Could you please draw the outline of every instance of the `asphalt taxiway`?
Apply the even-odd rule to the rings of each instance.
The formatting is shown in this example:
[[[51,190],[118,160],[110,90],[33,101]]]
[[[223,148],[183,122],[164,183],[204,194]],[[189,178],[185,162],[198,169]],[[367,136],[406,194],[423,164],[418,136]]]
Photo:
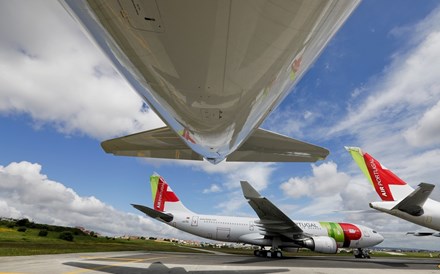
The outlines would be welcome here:
[[[249,255],[234,255],[182,253],[146,252],[108,252],[104,253],[91,253],[4,257],[0,257],[0,273],[67,273],[71,274],[84,273],[142,273],[153,274],[170,273],[174,274],[197,273],[219,274],[226,273],[250,274],[277,273],[371,273],[377,274],[382,273],[440,273],[439,265],[440,259],[424,259],[379,257],[370,259],[356,259],[351,257],[333,256],[299,256],[276,259],[260,258]]]

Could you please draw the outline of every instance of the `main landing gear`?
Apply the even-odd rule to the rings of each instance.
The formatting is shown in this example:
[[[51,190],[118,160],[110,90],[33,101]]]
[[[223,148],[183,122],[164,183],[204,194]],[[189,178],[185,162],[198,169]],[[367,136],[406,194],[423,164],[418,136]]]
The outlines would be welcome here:
[[[371,258],[369,254],[369,251],[368,250],[364,250],[364,249],[359,248],[355,250],[353,250],[353,254],[355,258],[365,258],[369,259]]]
[[[282,253],[280,250],[276,250],[270,249],[272,250],[265,250],[262,246],[262,248],[258,250],[254,250],[254,255],[258,257],[276,258],[282,258]]]

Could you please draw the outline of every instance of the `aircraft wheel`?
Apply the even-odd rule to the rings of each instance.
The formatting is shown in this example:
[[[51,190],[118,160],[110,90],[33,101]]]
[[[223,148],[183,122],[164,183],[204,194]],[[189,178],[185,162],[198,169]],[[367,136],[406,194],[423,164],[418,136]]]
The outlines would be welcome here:
[[[276,251],[275,254],[275,258],[282,258],[282,252],[280,251]]]
[[[267,251],[266,256],[268,258],[272,258],[273,252],[271,251]]]
[[[254,250],[254,255],[258,257],[264,257],[268,256],[267,253],[267,251],[265,250]]]

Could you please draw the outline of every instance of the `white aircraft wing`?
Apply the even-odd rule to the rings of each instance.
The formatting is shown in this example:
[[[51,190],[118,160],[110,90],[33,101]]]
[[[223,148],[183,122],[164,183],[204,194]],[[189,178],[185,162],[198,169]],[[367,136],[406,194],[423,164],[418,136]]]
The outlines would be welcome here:
[[[260,220],[257,225],[264,230],[266,235],[270,235],[289,234],[294,234],[303,235],[303,230],[271,202],[266,198],[262,196],[246,181],[241,181],[241,185],[244,196],[248,201],[250,205],[254,210],[257,214]]]
[[[327,149],[304,142],[259,128],[245,141],[245,143],[234,152],[228,156],[227,161],[250,162],[315,162],[326,158],[329,153]],[[102,146],[105,151],[114,155],[129,156],[172,159],[203,160],[203,157],[196,153],[186,145],[182,138],[190,139],[192,135],[183,131],[181,137],[168,127],[164,127],[113,139],[102,142]]]
[[[420,183],[418,188],[411,193],[407,196],[395,206],[394,205],[393,209],[397,209],[407,213],[414,216],[419,216],[423,215],[423,206],[436,185],[425,183]]]

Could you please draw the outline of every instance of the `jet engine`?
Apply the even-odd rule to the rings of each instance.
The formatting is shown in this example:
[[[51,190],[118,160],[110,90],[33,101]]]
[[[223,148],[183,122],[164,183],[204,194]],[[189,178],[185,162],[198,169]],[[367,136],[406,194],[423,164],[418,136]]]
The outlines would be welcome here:
[[[327,236],[315,236],[317,237],[312,237],[303,241],[302,246],[311,249],[312,251],[329,254],[336,253],[338,248],[335,239]]]

